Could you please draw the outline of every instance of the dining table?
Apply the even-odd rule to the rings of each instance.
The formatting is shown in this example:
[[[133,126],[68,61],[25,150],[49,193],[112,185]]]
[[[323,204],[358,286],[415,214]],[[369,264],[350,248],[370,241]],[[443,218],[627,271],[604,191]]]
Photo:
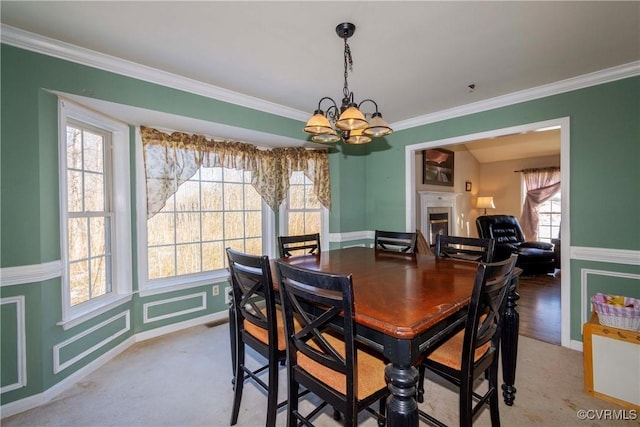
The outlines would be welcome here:
[[[388,362],[385,371],[390,393],[387,403],[387,426],[418,426],[418,405],[416,399],[418,372],[416,367],[424,351],[434,346],[453,333],[463,328],[471,295],[478,264],[467,260],[439,258],[429,254],[409,254],[389,252],[366,247],[351,247],[321,252],[317,254],[280,258],[289,264],[312,270],[337,274],[352,275],[354,299],[354,317],[358,340],[384,355]],[[517,290],[517,274],[511,285],[504,315],[502,332],[503,396],[507,405],[512,405],[515,398],[515,373],[518,335]]]

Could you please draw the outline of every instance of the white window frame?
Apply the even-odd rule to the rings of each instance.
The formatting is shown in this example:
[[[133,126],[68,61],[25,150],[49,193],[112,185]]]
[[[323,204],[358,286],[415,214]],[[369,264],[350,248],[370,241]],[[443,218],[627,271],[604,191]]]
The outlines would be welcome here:
[[[174,276],[168,278],[149,280],[148,275],[147,214],[147,199],[144,162],[143,144],[139,128],[136,128],[135,139],[136,171],[136,195],[137,252],[139,293],[141,297],[211,284],[227,282],[230,276],[228,270],[225,268],[193,274]],[[262,243],[263,253],[272,258],[276,253],[275,246],[275,215],[266,203],[262,200]]]
[[[132,299],[131,211],[130,200],[130,158],[129,127],[125,124],[83,107],[63,98],[58,99],[59,144],[59,180],[60,228],[61,256],[63,269],[62,276],[62,319],[59,324],[66,330]],[[101,129],[111,134],[111,168],[105,172],[110,185],[112,200],[111,248],[112,254],[112,285],[111,292],[82,303],[72,306],[70,300],[70,293],[68,251],[67,176],[66,142],[67,134],[66,130],[69,119]]]
[[[321,221],[320,242],[321,248],[325,248],[322,250],[329,250],[329,210],[323,206],[321,208]],[[288,231],[289,199],[289,193],[288,191],[286,197],[280,206],[279,211],[279,231],[281,235],[285,235]],[[296,212],[303,211],[296,208]]]

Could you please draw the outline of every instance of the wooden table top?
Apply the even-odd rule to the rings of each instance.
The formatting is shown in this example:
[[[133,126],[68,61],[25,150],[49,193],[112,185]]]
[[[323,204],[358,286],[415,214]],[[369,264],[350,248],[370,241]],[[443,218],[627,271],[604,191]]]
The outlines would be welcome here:
[[[398,339],[412,339],[468,305],[470,298],[477,269],[477,263],[448,259],[437,259],[433,256],[417,254],[407,255],[384,252],[364,247],[354,247],[323,252],[319,255],[310,255],[282,258],[285,262],[308,269],[337,274],[352,274],[355,305],[355,322]]]

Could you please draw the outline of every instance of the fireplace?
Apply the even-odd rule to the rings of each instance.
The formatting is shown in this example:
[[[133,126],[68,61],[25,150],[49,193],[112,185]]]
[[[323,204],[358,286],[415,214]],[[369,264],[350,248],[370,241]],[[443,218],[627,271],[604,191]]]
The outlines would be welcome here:
[[[428,230],[429,239],[428,241],[431,246],[435,245],[437,235],[449,235],[449,212],[444,212],[440,213],[434,212],[428,212],[428,218],[429,232]]]
[[[456,235],[456,197],[460,194],[449,192],[440,192],[420,191],[420,224],[423,234],[431,246],[435,245],[435,236],[439,234],[448,235]]]

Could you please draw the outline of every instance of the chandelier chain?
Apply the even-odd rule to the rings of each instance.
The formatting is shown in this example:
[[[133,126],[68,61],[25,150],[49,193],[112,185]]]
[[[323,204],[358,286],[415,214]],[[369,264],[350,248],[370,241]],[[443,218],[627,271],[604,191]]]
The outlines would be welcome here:
[[[348,87],[348,70],[353,72],[353,61],[350,48],[347,42],[347,38],[344,38],[344,46],[345,44],[344,53],[344,86],[343,90],[344,98],[349,98],[350,94]]]

